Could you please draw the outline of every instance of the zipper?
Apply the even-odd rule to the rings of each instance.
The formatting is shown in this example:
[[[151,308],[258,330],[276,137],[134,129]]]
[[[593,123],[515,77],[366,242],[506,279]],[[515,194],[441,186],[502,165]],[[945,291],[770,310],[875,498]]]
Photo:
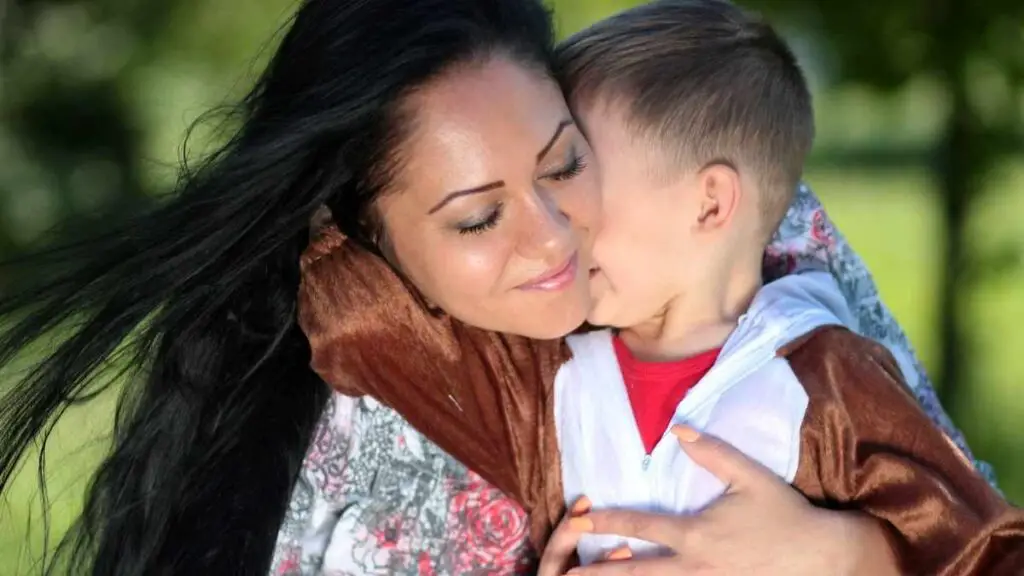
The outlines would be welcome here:
[[[656,486],[658,467],[651,465],[654,463],[652,453],[646,453],[641,464],[645,487],[647,491],[646,502],[650,504],[659,502]]]

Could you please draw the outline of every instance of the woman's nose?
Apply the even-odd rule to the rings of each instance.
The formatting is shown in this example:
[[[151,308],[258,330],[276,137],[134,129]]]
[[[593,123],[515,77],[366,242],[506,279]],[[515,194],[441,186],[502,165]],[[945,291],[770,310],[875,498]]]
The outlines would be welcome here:
[[[528,204],[518,251],[524,258],[532,260],[550,260],[549,264],[556,265],[567,257],[575,243],[574,238],[575,232],[568,217],[549,194],[541,191]]]

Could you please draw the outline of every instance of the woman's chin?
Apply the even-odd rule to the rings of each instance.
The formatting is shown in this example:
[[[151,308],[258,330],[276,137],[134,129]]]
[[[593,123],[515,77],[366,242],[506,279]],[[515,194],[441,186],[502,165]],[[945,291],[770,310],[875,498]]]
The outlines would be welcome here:
[[[523,336],[536,339],[547,340],[565,337],[574,331],[586,321],[590,305],[588,297],[585,301],[576,301],[565,303],[561,306],[553,307],[538,315],[538,310],[524,311],[523,317],[529,316],[534,319],[529,326],[523,326],[519,332]]]
[[[504,301],[498,306],[472,310],[472,313],[460,314],[458,310],[450,310],[450,314],[467,324],[483,329],[540,340],[552,340],[567,336],[584,324],[591,306],[591,300],[588,286],[584,283],[578,283],[565,290],[554,293],[550,292],[528,292],[526,298],[522,297],[522,292],[516,292],[516,298]]]

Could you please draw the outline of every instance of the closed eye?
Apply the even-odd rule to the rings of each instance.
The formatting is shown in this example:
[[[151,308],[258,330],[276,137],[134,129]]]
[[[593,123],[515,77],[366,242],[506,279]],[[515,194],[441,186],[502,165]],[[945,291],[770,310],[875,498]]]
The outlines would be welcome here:
[[[586,157],[582,154],[576,154],[566,166],[555,172],[545,177],[556,181],[563,181],[572,179],[582,173],[587,166]]]
[[[480,221],[473,223],[465,224],[458,227],[459,234],[480,234],[494,228],[501,219],[503,211],[503,204],[499,203],[491,213],[487,217]]]

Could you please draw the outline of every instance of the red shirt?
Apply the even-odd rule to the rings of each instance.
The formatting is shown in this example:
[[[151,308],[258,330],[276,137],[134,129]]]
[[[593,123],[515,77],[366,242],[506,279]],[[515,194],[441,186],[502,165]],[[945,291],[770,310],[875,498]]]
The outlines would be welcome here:
[[[713,349],[682,360],[659,362],[641,361],[635,357],[618,336],[614,336],[614,347],[638,430],[647,453],[651,452],[666,431],[678,405],[686,395],[710,370],[721,352],[721,348]]]

